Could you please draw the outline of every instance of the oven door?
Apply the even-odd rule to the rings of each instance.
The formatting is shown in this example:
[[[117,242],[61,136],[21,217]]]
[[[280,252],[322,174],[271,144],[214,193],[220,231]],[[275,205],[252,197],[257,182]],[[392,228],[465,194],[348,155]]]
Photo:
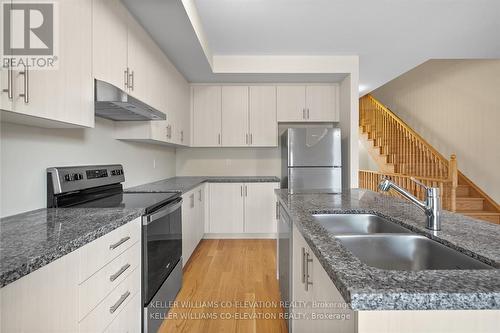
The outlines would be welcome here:
[[[142,218],[143,224],[143,303],[146,308],[149,304],[177,264],[181,260],[182,252],[182,239],[181,214],[182,198],[179,198],[160,209]]]

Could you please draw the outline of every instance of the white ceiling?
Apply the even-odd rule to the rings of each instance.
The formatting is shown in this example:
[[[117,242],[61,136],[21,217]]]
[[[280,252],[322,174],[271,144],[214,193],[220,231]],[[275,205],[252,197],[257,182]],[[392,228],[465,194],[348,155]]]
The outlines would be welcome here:
[[[195,0],[204,31],[212,54],[217,55],[359,55],[360,67],[360,90],[366,93],[431,58],[500,58],[500,0],[494,0]],[[192,82],[297,81],[327,81],[340,79],[325,75],[268,76],[264,75],[224,75],[212,73],[180,0],[123,0],[184,75]]]

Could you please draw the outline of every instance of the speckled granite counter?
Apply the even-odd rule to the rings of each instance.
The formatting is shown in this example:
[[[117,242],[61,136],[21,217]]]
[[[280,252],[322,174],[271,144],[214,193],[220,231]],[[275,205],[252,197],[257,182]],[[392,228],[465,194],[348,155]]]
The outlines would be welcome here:
[[[175,177],[150,183],[125,189],[125,192],[179,192],[184,193],[196,187],[204,182],[225,183],[231,182],[235,183],[266,182],[278,182],[281,180],[277,177],[271,176],[226,176],[228,177],[220,176],[197,176],[193,177]]]
[[[288,195],[287,190],[276,190],[279,201],[281,202],[345,300],[355,310],[409,310],[452,309],[500,309],[500,269],[482,270],[432,270],[412,272],[384,270],[365,265],[320,225],[314,221],[311,214],[316,213],[373,213],[385,217],[408,228],[496,267],[500,267],[500,226],[476,220],[457,214],[442,211],[442,230],[434,234],[425,228],[425,217],[421,210],[405,201],[370,191],[353,189],[340,195],[326,194],[304,194]]]
[[[59,209],[41,209],[0,219],[0,288],[34,271],[100,237],[144,214],[144,209],[129,209],[113,208],[105,209],[61,208]]]

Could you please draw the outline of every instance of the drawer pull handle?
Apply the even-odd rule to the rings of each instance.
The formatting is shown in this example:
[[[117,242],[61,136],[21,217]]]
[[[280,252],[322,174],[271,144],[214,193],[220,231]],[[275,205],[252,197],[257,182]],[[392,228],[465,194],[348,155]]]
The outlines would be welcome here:
[[[113,282],[115,280],[128,269],[131,265],[127,263],[122,267],[114,274],[109,277],[110,281]]]
[[[130,239],[130,236],[127,236],[121,239],[116,243],[109,246],[109,249],[112,250],[113,250],[122,244]]]
[[[119,300],[112,306],[111,306],[109,310],[112,315],[120,306],[130,295],[131,294],[130,291],[128,291],[121,295],[121,296]]]

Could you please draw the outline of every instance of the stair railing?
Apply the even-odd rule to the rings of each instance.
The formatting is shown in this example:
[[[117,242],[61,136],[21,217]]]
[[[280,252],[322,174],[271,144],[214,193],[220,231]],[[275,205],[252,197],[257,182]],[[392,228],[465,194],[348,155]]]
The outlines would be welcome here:
[[[422,189],[410,180],[412,176],[428,186],[441,188],[443,208],[452,211],[456,211],[456,191],[458,184],[458,174],[456,156],[452,154],[449,161],[403,121],[371,95],[366,95],[360,99],[360,121],[361,131],[368,134],[368,139],[373,140],[375,146],[380,147],[380,153],[388,156],[388,162],[394,164],[395,173],[383,173],[365,170],[359,170],[360,187],[376,191],[378,184],[383,177],[389,178],[421,199],[423,199]],[[396,195],[392,190],[390,195]]]
[[[381,153],[389,156],[389,162],[395,164],[395,172],[415,176],[434,178],[448,178],[449,174],[449,161],[444,157],[403,121],[387,108],[370,95],[366,95],[360,99],[360,125],[364,132],[368,133],[368,138],[375,141],[376,145],[380,147]]]

